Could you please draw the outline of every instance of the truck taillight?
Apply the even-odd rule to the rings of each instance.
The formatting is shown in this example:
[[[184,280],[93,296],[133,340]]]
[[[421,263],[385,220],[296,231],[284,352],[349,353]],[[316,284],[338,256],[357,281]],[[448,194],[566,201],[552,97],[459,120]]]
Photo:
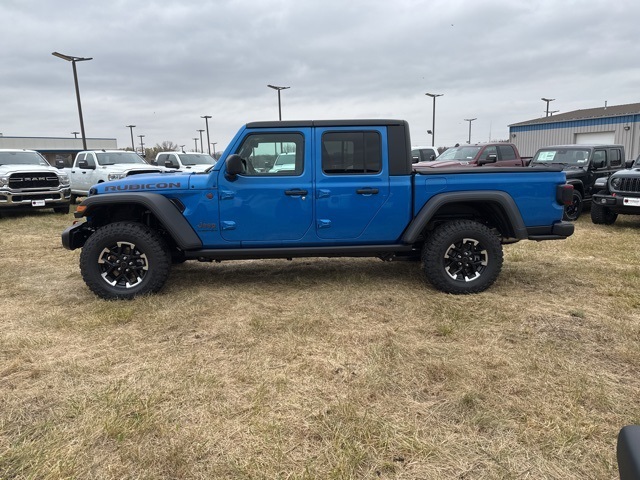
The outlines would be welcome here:
[[[565,184],[557,186],[556,195],[556,199],[559,204],[568,205],[572,204],[573,198],[573,192],[574,188],[573,185]]]

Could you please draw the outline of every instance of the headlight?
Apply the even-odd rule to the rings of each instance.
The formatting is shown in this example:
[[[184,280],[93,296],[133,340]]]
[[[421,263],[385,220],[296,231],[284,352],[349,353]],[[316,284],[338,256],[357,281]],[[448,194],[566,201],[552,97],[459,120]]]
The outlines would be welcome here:
[[[621,178],[617,177],[610,179],[611,190],[617,190],[620,188],[621,184]]]
[[[64,186],[68,186],[70,183],[69,177],[68,175],[63,173],[59,173],[59,180],[61,185]]]
[[[108,175],[108,179],[109,181],[121,179],[125,177],[125,174],[123,173],[113,173]]]
[[[7,176],[0,176],[0,188],[7,186],[9,183],[9,177]]]

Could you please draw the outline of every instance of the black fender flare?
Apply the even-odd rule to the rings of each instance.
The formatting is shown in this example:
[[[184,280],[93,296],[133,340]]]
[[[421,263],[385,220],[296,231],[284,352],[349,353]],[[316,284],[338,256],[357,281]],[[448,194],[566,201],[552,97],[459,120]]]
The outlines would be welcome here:
[[[422,232],[424,228],[440,208],[448,204],[464,202],[488,202],[497,204],[501,207],[514,233],[514,237],[518,239],[524,239],[528,238],[528,232],[516,203],[508,193],[501,191],[486,190],[488,191],[459,192],[441,193],[433,196],[420,210],[405,231],[402,238],[402,242],[409,244],[414,243]]]
[[[184,250],[202,249],[202,241],[189,223],[176,206],[167,197],[154,193],[140,192],[138,193],[119,193],[91,196],[86,198],[78,207],[81,213],[75,217],[89,217],[98,207],[112,207],[116,205],[140,205],[154,214],[180,248]]]
[[[585,190],[585,186],[584,182],[580,179],[567,179],[566,183],[573,186],[576,191],[580,192],[584,199],[584,197],[586,193]]]

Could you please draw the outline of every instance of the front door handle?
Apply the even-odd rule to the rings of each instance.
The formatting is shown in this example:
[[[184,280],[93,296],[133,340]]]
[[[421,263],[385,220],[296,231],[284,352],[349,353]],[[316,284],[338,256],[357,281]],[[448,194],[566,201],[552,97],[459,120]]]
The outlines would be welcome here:
[[[308,192],[307,190],[295,189],[293,190],[287,190],[285,191],[285,195],[292,196],[305,196],[309,193]]]
[[[364,188],[360,189],[357,189],[356,192],[357,194],[366,195],[372,195],[377,194],[379,193],[379,189],[375,188]]]

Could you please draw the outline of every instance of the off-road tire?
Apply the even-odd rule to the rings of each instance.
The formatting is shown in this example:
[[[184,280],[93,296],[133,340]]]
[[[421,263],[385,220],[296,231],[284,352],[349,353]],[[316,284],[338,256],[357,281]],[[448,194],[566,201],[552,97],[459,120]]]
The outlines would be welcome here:
[[[563,220],[576,221],[579,217],[582,211],[584,205],[582,193],[574,188],[573,192],[572,203],[564,207]]]
[[[618,214],[612,211],[608,208],[599,204],[592,202],[590,215],[591,214],[592,223],[596,224],[611,225],[616,221]],[[606,194],[606,191],[598,191],[598,194]]]
[[[131,299],[137,296],[157,292],[164,286],[170,270],[171,258],[166,243],[158,233],[144,225],[132,222],[117,222],[101,227],[87,239],[80,256],[80,267],[83,279],[87,285],[95,294],[104,299]]]
[[[483,224],[470,220],[455,220],[443,224],[438,227],[426,238],[422,253],[422,267],[426,278],[433,286],[442,291],[455,294],[464,294],[477,293],[485,290],[494,283],[501,270],[503,259],[502,245],[498,236]]]

